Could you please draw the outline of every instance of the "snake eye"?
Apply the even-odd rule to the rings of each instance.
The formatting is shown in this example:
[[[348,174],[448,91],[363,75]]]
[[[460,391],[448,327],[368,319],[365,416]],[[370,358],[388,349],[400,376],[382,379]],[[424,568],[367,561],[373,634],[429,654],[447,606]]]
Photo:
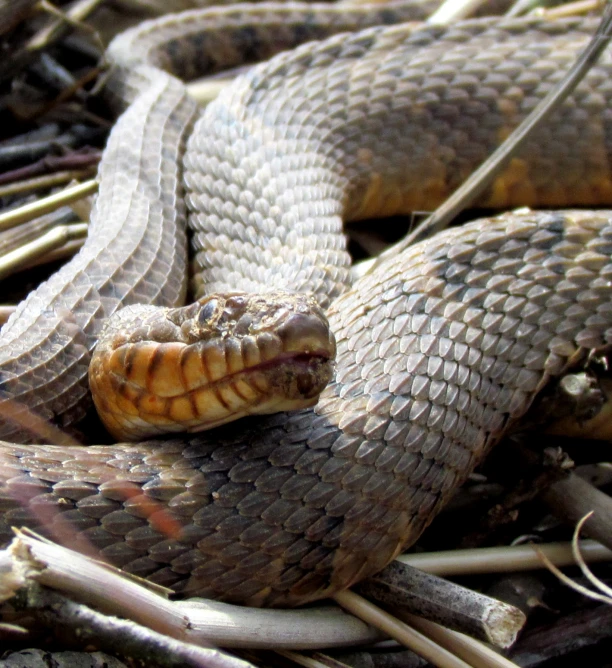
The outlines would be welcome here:
[[[204,325],[208,324],[211,319],[214,315],[217,309],[218,303],[218,299],[210,299],[200,310],[198,314],[197,319],[199,324]]]

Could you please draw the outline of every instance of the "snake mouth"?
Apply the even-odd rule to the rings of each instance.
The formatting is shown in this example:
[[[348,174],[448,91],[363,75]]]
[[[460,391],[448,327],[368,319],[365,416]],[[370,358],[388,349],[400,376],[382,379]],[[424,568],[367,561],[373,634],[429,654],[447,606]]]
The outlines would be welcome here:
[[[227,380],[231,382],[233,376],[252,376],[257,379],[257,374],[264,374],[269,388],[274,393],[288,401],[315,400],[330,381],[333,375],[333,357],[328,350],[321,349],[317,351],[285,353],[272,360],[248,368],[241,372],[228,376]],[[207,387],[214,387],[214,383]]]
[[[164,356],[163,367],[175,366],[175,373],[170,374],[159,372],[144,386],[131,382],[123,374],[112,373],[107,377],[105,390],[95,399],[99,413],[108,416],[105,425],[117,438],[134,439],[168,432],[195,432],[210,429],[247,415],[259,415],[299,409],[313,405],[333,376],[334,360],[328,349],[282,353],[273,358],[212,379],[211,364],[207,362],[206,351],[192,350],[193,346],[157,344],[153,357]],[[141,345],[125,354],[131,357],[147,356],[151,354],[150,345]],[[194,378],[193,373],[185,374],[186,367],[199,366],[198,380]]]
[[[334,370],[334,360],[324,351],[314,351],[307,353],[286,353],[274,359],[245,369],[204,385],[188,395],[191,410],[200,415],[199,407],[205,404],[207,416],[205,422],[201,420],[186,430],[192,432],[203,431],[248,415],[260,415],[293,410],[308,407],[315,404],[320,394],[332,379]]]
[[[262,296],[232,295],[224,300],[217,295],[185,309],[189,317],[167,318],[157,330],[159,340],[147,339],[139,329],[126,330],[124,319],[119,335],[103,340],[95,350],[90,367],[90,384],[98,412],[108,430],[117,438],[132,440],[168,432],[194,432],[209,429],[245,416],[295,410],[313,405],[334,374],[335,341],[323,312],[311,298],[300,294],[290,307],[286,300],[277,306],[269,304],[269,295],[265,295],[265,306],[261,307]],[[255,307],[264,314],[254,318]]]

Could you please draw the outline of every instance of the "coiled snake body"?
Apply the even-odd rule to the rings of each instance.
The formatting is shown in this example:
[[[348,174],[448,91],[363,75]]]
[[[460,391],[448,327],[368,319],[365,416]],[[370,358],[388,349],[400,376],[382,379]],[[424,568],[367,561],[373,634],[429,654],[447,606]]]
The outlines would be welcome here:
[[[266,6],[198,11],[186,18],[167,19],[165,35],[148,25],[116,41],[110,52],[120,63],[110,88],[117,99],[133,100],[112,133],[100,170],[100,189],[88,242],[79,257],[32,295],[3,330],[0,348],[0,393],[66,426],[83,416],[88,356],[104,319],[121,302],[178,303],[184,295],[184,209],[179,168],[185,135],[190,134],[182,176],[201,278],[196,291],[289,289],[313,291],[326,308],[338,345],[336,376],[315,408],[232,425],[195,438],[83,448],[4,444],[0,450],[3,518],[0,529],[48,520],[51,535],[68,519],[81,538],[115,564],[188,595],[202,595],[259,605],[293,605],[326,596],[380,569],[417,536],[509,424],[524,413],[543,384],[583,352],[606,347],[612,338],[612,226],[609,213],[577,211],[513,214],[451,230],[387,260],[348,289],[349,263],[340,231],[344,220],[432,208],[459,184],[542,97],[595,29],[593,20],[476,20],[449,27],[387,26],[308,44],[253,69],[222,93],[194,125],[197,110],[178,81],[155,66],[186,78],[271,52],[309,38],[398,19],[403,9]],[[612,62],[609,53],[483,198],[486,205],[600,205],[612,202],[610,92]],[[26,438],[10,421],[0,427],[4,439]],[[154,63],[131,68],[130,59]],[[208,55],[198,65],[196,50]]]

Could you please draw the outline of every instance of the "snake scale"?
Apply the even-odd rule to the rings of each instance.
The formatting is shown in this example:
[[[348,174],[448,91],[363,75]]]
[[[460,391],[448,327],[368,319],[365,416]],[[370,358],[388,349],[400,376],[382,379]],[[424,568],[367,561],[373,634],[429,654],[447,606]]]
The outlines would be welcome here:
[[[242,421],[195,437],[87,448],[9,443],[32,437],[10,420],[2,423],[0,457],[0,534],[9,539],[11,526],[46,524],[46,532],[75,546],[94,547],[109,562],[187,595],[199,595],[263,606],[296,605],[332,594],[381,569],[419,534],[509,425],[524,413],[547,379],[563,373],[570,361],[608,345],[612,337],[612,218],[604,211],[527,212],[480,220],[438,235],[386,260],[349,288],[349,260],[341,231],[342,221],[433,208],[465,178],[549,90],[596,27],[595,19],[478,19],[451,26],[382,25],[415,16],[411,6],[345,8],[295,5],[208,9],[148,23],[118,38],[109,51],[117,65],[108,87],[115,100],[131,103],[113,130],[100,167],[100,187],[87,243],[79,256],[30,296],[3,330],[0,342],[0,395],[18,417],[19,404],[68,428],[87,411],[86,367],[102,321],[122,303],[178,304],[185,294],[185,217],[188,209],[199,276],[194,291],[284,289],[313,291],[326,310],[338,344],[335,378],[312,409]],[[611,55],[607,53],[568,100],[487,192],[483,205],[598,206],[612,203]],[[279,55],[237,79],[200,116],[178,79],[264,57],[304,41],[351,30]]]

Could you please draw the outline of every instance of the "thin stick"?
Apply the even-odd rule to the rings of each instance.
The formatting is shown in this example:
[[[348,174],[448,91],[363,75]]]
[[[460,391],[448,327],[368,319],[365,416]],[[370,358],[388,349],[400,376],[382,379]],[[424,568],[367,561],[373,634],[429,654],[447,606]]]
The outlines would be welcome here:
[[[95,169],[100,159],[100,151],[88,149],[76,149],[60,156],[43,155],[37,160],[25,166],[15,168],[0,174],[0,186],[4,188],[30,179],[41,178],[59,173],[82,172]],[[39,141],[39,149],[51,149],[57,137],[57,133],[46,141]],[[27,142],[21,145],[26,154],[31,143]],[[21,143],[17,141],[12,146],[17,148]],[[69,133],[64,133],[65,138],[70,138]]]
[[[88,225],[84,223],[79,223],[71,225],[61,225],[53,228],[38,238],[8,253],[0,258],[0,279],[17,270],[26,263],[30,263],[53,250],[61,247],[68,242],[77,239],[84,238],[87,234]]]
[[[85,242],[86,238],[84,236],[83,238],[75,239],[64,244],[48,252],[36,257],[20,266],[20,271],[24,271],[31,268],[50,263],[71,258],[81,249]]]
[[[0,187],[0,197],[4,197],[31,191],[51,188],[57,186],[74,181],[79,181],[84,178],[91,177],[94,167],[83,170],[78,170],[60,171],[15,182]]]
[[[455,654],[475,668],[516,668],[516,664],[502,656],[487,646],[479,641],[430,621],[408,613],[401,613],[400,616],[417,629],[439,644]]]
[[[65,206],[48,214],[23,223],[12,229],[0,233],[0,256],[4,255],[39,237],[53,227],[74,222],[74,214]]]
[[[67,188],[59,192],[40,199],[34,202],[0,214],[0,231],[7,230],[27,221],[50,212],[63,205],[70,204],[71,202],[93,194],[97,191],[98,185],[97,181],[93,179]]]
[[[470,668],[468,664],[425,636],[353,592],[348,590],[336,593],[334,598],[339,605],[364,621],[378,628],[427,660],[440,668]]]
[[[358,586],[358,591],[369,599],[373,599],[393,609],[415,614],[441,625],[503,648],[511,647],[526,621],[525,615],[518,608],[439,577],[401,563],[396,560],[379,573],[369,578]]]
[[[276,653],[293,662],[296,664],[305,668],[328,668],[328,666],[315,658],[301,654],[288,650],[276,650]]]
[[[571,542],[537,545],[531,544],[516,546],[444,551],[429,553],[400,555],[397,560],[430,573],[443,576],[451,576],[481,573],[491,573],[537,569],[542,567],[538,553],[544,553],[550,561],[559,566],[574,565]],[[580,542],[580,551],[587,562],[608,561],[612,560],[612,551],[597,542],[590,540],[584,540]]]

